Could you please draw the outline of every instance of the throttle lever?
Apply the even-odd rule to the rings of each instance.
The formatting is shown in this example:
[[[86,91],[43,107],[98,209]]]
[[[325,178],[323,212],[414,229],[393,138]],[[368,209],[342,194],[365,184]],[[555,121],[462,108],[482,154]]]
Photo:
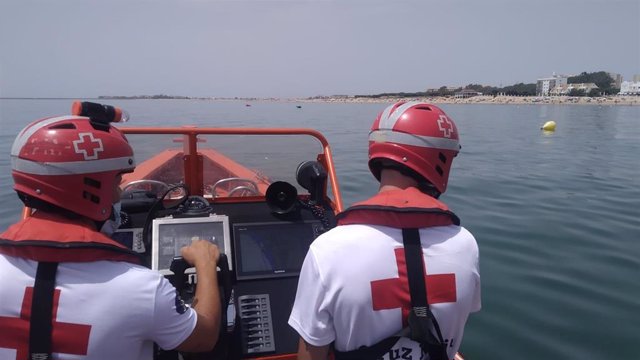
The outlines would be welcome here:
[[[219,274],[220,274],[219,280],[221,284],[223,292],[223,306],[227,306],[229,303],[231,295],[232,281],[230,272],[229,267],[229,263],[226,254],[221,253],[219,257],[218,263],[217,265],[220,270]]]
[[[169,279],[171,283],[178,291],[180,293],[182,292],[185,286],[185,276],[184,276],[186,269],[192,267],[180,256],[175,256],[172,260],[170,266],[170,270],[174,275]]]
[[[191,267],[181,256],[177,256],[173,258],[170,266],[170,270],[174,275],[169,279],[173,286],[181,293],[184,288],[186,279],[184,275],[186,270]],[[219,257],[217,266],[220,270],[220,280],[222,287],[225,291],[224,296],[224,303],[228,305],[231,296],[230,292],[232,280],[230,275],[229,264],[226,254],[220,254]]]
[[[227,320],[227,311],[232,293],[232,279],[227,256],[221,252],[218,260],[217,267],[220,271],[216,270],[218,279],[221,302],[221,321],[218,342],[212,351],[204,353],[190,354],[182,353],[182,358],[196,360],[226,359],[229,349],[229,334]],[[176,255],[171,262],[170,269],[174,274],[169,280],[181,296],[186,285],[185,271],[192,267],[181,257]],[[221,330],[226,328],[227,331]]]

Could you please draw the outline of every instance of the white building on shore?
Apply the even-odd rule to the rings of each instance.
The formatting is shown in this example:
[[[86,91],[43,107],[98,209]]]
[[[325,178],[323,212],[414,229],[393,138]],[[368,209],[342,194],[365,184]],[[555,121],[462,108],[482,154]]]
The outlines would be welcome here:
[[[574,90],[578,90],[584,92],[585,95],[587,95],[594,89],[598,89],[597,85],[593,83],[574,83],[570,84],[566,84],[557,86],[552,89],[548,94],[556,96],[559,95],[568,95]]]
[[[483,95],[482,93],[472,89],[464,89],[458,92],[455,92],[454,97],[455,98],[468,98],[476,96],[480,96]]]
[[[640,95],[640,81],[623,81],[621,84],[620,91],[618,95]]]
[[[536,94],[539,96],[546,96],[550,95],[550,91],[556,87],[559,86],[567,85],[568,76],[562,75],[556,75],[555,73],[550,77],[537,79],[536,88]]]

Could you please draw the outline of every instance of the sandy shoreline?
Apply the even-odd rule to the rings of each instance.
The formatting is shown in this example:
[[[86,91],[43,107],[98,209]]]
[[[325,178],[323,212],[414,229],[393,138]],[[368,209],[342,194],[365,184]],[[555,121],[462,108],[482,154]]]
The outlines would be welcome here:
[[[435,104],[542,104],[553,104],[560,105],[564,104],[579,105],[640,105],[640,96],[618,96],[596,97],[578,97],[558,96],[548,97],[526,96],[477,96],[463,99],[451,97],[425,97],[409,98],[389,97],[371,98],[347,96],[329,96],[325,97],[319,97],[299,99],[290,99],[291,101],[302,102],[320,102],[343,103],[392,103],[400,100],[411,101],[422,101]]]

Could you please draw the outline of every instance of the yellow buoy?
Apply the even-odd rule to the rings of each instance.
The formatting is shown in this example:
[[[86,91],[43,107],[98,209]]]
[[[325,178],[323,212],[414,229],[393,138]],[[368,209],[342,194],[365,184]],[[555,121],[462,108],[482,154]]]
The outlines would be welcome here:
[[[556,127],[556,125],[555,121],[547,121],[542,127],[541,129],[547,131],[555,131]]]

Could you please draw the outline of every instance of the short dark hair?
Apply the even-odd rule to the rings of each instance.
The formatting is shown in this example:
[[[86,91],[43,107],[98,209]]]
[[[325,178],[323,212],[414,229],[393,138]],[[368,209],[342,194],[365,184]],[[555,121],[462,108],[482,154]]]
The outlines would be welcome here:
[[[441,194],[431,182],[414,170],[405,165],[393,160],[387,159],[372,159],[370,163],[370,167],[377,180],[380,181],[381,173],[381,169],[391,169],[400,172],[402,175],[413,178],[417,183],[420,191],[429,195],[437,199]]]

